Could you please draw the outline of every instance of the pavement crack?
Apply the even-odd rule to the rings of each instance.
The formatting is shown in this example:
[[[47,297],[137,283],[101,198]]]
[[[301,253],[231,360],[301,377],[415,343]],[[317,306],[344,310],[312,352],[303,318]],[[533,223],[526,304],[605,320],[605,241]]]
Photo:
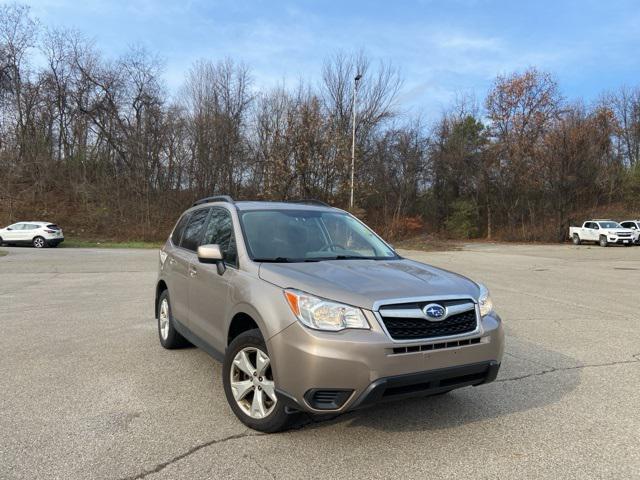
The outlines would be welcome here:
[[[252,460],[257,466],[268,474],[271,479],[276,480],[276,475],[272,472],[265,466],[260,463],[256,458],[250,455],[246,455],[246,457]]]
[[[579,370],[589,368],[595,368],[613,366],[619,365],[640,363],[640,353],[633,355],[632,354],[633,360],[624,360],[612,362],[596,364],[588,364],[569,367],[556,368],[554,367],[542,371],[514,377],[510,377],[496,380],[496,382],[506,382],[522,380],[532,377],[545,375],[550,373],[574,370]]]
[[[539,365],[548,369],[552,369],[555,368],[551,366],[543,363],[536,360],[516,355],[510,352],[505,352],[505,355],[511,356],[511,357],[531,363],[538,365]]]
[[[195,453],[204,448],[214,445],[220,444],[229,441],[248,437],[252,437],[266,435],[264,433],[245,431],[244,433],[231,435],[226,437],[201,443],[191,448],[185,452],[170,459],[170,460],[158,464],[154,467],[137,474],[121,478],[120,480],[139,480],[151,475],[158,473],[167,467]],[[269,471],[266,468],[262,467],[267,471]]]

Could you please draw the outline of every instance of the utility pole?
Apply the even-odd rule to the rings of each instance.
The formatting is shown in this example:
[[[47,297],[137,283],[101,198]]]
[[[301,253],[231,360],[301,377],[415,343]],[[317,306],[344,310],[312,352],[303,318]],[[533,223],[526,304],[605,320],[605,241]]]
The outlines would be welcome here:
[[[363,75],[358,73],[354,79],[353,97],[352,106],[352,140],[351,163],[351,175],[350,198],[350,209],[353,210],[354,204],[354,185],[355,163],[356,120],[356,114],[357,92],[358,84]]]

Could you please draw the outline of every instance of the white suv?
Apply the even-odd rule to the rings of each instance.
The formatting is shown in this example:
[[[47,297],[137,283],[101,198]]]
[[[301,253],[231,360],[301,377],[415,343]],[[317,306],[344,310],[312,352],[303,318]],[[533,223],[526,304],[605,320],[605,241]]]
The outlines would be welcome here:
[[[634,243],[638,245],[640,245],[640,220],[629,220],[621,222],[622,227],[630,229],[634,231]]]
[[[31,221],[29,222],[21,222],[10,225],[8,227],[0,229],[0,245],[5,244],[30,244],[36,248],[42,248],[46,246],[55,247],[65,240],[61,228],[55,224],[48,222]]]

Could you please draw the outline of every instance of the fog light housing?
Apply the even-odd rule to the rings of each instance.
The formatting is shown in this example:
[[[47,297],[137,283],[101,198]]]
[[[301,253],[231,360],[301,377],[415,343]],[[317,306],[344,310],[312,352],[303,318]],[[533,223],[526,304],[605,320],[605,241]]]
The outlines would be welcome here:
[[[335,410],[341,408],[354,391],[350,389],[310,389],[305,393],[304,397],[307,403],[313,408],[317,410]]]

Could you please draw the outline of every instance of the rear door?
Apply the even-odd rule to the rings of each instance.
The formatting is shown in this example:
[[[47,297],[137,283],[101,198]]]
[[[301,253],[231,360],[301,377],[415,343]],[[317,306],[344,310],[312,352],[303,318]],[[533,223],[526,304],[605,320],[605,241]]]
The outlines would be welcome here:
[[[189,309],[188,292],[189,266],[195,258],[195,251],[200,240],[209,211],[209,208],[202,208],[191,212],[185,222],[179,244],[172,249],[168,256],[167,260],[171,269],[169,286],[171,299],[172,314],[179,322],[188,327],[189,323]]]
[[[24,231],[24,236],[23,240],[31,242],[36,236],[42,236],[42,232],[39,231],[40,227],[40,225],[34,224],[25,224],[23,231]]]
[[[238,263],[232,216],[229,211],[222,207],[213,207],[201,241],[201,245],[212,244],[218,244],[222,250],[226,269],[222,276],[218,273],[216,265],[200,263],[196,258],[191,268],[191,275],[189,281],[190,326],[196,335],[204,340],[220,352],[224,352],[226,345],[226,337],[225,324],[233,304],[232,293],[237,276],[241,274],[238,269]]]
[[[22,223],[19,228],[16,229],[16,240],[22,242],[32,241],[36,229],[35,229],[33,224]]]
[[[191,213],[189,212],[182,215],[178,221],[171,234],[170,240],[164,250],[167,256],[162,267],[164,276],[167,281],[172,308],[172,315],[179,321],[180,308],[184,305],[184,301],[180,302],[179,299],[185,296],[186,286],[186,279],[184,274],[180,269],[177,259],[180,254],[180,245],[183,233],[190,218]],[[174,297],[175,297],[177,304],[174,304]],[[183,317],[182,321],[186,320]]]

